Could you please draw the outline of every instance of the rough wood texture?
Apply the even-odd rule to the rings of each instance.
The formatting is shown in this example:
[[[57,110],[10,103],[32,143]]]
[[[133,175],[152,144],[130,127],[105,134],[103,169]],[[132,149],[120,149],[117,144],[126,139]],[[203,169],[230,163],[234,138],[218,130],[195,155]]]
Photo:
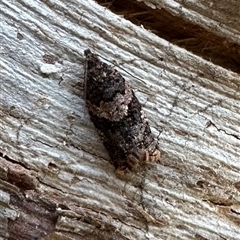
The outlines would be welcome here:
[[[239,36],[240,26],[240,3],[238,0],[226,1],[212,0],[212,1],[172,0],[164,0],[132,1],[126,0],[105,2],[107,0],[98,0],[102,5],[107,7],[116,13],[124,16],[136,25],[143,26],[156,34],[157,36],[186,49],[201,57],[230,70],[240,73],[240,55],[239,46],[240,40]]]
[[[1,22],[0,91],[0,238],[5,239],[208,239],[218,240],[223,239],[238,240],[240,235],[240,132],[240,95],[239,91],[240,81],[239,74],[221,67],[172,44],[100,6],[94,1],[12,1],[2,0],[0,4]],[[109,157],[91,123],[85,107],[83,87],[84,75],[84,58],[83,51],[89,48],[111,62],[116,61],[122,73],[129,82],[143,105],[148,116],[153,133],[158,137],[162,155],[160,164],[152,164],[144,175],[132,175],[127,180],[117,178],[112,165],[107,161]],[[185,20],[206,28],[211,34],[220,36],[234,43],[239,52],[239,11],[234,15],[225,9],[239,7],[236,1],[224,1],[224,8],[205,5],[208,1],[179,3],[171,1],[162,2],[169,13],[178,14]],[[221,26],[217,31],[213,30],[211,23],[217,21]],[[153,6],[153,1],[145,1],[146,6]],[[186,3],[191,4],[191,11],[186,9]],[[238,25],[230,24],[238,20]],[[156,8],[162,7],[155,3]]]

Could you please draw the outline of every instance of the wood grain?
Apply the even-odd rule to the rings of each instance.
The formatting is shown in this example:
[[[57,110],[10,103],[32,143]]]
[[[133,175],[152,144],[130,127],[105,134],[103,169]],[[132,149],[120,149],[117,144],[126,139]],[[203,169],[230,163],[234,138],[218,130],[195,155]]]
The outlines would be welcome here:
[[[239,148],[240,136],[240,111],[239,74],[219,66],[167,41],[113,13],[92,1],[12,1],[2,0],[0,4],[1,22],[0,89],[0,238],[5,239],[182,239],[239,239],[240,231],[239,188],[240,154]],[[119,70],[130,83],[145,110],[154,134],[159,139],[159,147],[162,153],[161,163],[151,165],[143,178],[134,175],[127,181],[117,178],[113,167],[108,161],[109,157],[98,136],[88,116],[85,105],[83,86],[84,76],[84,60],[83,51],[88,48],[104,57],[103,61],[115,63]],[[178,3],[183,17],[205,27],[212,34],[224,36],[239,46],[239,24],[227,24],[235,19],[227,9],[206,5],[208,1],[201,1],[200,6],[191,2],[191,12],[182,10],[187,8]],[[215,31],[206,22],[212,15],[211,21],[221,21],[221,29]],[[175,5],[161,1],[177,14]],[[144,1],[149,7],[153,6],[153,1]],[[199,22],[201,12],[206,21]],[[218,18],[220,13],[228,18]],[[206,18],[203,9],[210,14]]]

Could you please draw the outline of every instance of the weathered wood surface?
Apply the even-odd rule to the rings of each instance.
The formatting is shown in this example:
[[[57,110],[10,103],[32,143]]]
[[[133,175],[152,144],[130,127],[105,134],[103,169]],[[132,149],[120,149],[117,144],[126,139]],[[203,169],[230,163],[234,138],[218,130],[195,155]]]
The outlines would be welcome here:
[[[239,44],[239,30],[240,32],[239,18],[240,6],[239,1],[235,0],[229,1],[227,2],[214,0],[212,1],[203,1],[195,0],[197,1],[188,0],[184,1],[180,0],[160,0],[162,1],[154,0],[149,1],[142,1],[151,8],[156,9],[165,9],[174,16],[181,16],[181,18],[204,28],[208,30],[209,32],[225,38],[229,41],[230,40],[235,43]]]
[[[158,37],[143,28],[138,27],[91,1],[12,1],[2,0],[0,4],[1,22],[0,101],[0,238],[5,239],[214,239],[240,239],[240,110],[239,75],[205,60]],[[126,180],[117,178],[113,168],[108,161],[108,156],[96,133],[85,109],[83,85],[84,77],[84,61],[83,52],[87,47],[111,62],[115,61],[123,75],[128,79],[144,107],[155,135],[159,140],[159,145],[162,152],[161,162],[150,166],[140,184],[138,175]],[[240,45],[239,24],[227,26],[227,20],[222,22],[222,28],[216,32]],[[192,18],[198,24],[206,26],[203,12],[192,2],[196,14]],[[216,8],[223,14],[230,22],[238,18],[223,10]],[[191,18],[191,14],[179,5],[185,18]],[[216,15],[208,14],[208,22],[215,21]],[[168,10],[177,11],[175,5],[168,5]],[[207,29],[214,33],[212,28]]]

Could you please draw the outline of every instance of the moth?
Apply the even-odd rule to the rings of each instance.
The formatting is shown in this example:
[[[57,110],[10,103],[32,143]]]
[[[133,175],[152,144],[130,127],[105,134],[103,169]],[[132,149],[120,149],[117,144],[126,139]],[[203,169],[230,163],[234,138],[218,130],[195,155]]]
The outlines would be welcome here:
[[[86,59],[85,78],[85,91],[86,105],[91,119],[102,141],[110,156],[112,165],[113,164],[118,172],[132,171],[136,171],[144,166],[148,162],[154,162],[160,160],[160,152],[157,146],[157,142],[152,135],[148,121],[140,103],[134,93],[129,84],[115,68],[99,60],[98,56],[88,49],[84,51]]]

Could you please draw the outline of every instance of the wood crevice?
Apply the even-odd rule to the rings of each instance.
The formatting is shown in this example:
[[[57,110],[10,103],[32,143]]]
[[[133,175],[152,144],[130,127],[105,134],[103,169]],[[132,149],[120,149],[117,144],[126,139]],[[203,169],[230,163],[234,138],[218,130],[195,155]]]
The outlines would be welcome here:
[[[199,56],[217,65],[235,72],[240,73],[240,56],[239,45],[230,41],[229,39],[221,37],[205,29],[199,25],[194,24],[180,16],[174,16],[163,8],[161,9],[153,9],[144,4],[144,2],[132,1],[125,0],[121,1],[116,1],[96,0],[99,4],[107,8],[116,14],[122,16],[126,19],[139,26],[142,26],[162,38]]]

